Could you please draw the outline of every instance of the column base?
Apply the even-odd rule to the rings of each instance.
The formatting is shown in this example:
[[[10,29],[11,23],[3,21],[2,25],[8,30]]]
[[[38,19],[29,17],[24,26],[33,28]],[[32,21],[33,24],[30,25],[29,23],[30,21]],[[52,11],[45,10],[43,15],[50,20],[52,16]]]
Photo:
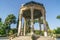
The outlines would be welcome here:
[[[16,35],[19,36],[19,34]]]
[[[47,32],[44,32],[44,36],[47,37]]]
[[[32,35],[35,33],[31,32],[31,36]]]
[[[25,34],[24,35],[25,37]]]

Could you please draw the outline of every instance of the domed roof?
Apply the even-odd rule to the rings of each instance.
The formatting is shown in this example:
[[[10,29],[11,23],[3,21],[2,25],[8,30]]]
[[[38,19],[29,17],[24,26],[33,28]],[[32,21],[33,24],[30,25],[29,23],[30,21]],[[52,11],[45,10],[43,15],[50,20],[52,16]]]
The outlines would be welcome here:
[[[34,4],[38,5],[43,6],[43,4],[32,1],[29,2],[24,4],[23,6],[28,6],[26,5]]]

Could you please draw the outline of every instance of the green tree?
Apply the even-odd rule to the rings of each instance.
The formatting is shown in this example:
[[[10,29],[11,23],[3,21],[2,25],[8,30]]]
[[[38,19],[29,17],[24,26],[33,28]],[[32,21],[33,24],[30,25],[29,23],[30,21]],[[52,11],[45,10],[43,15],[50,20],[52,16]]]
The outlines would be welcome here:
[[[5,30],[3,24],[1,20],[1,17],[0,19],[0,35],[4,35],[5,34]]]
[[[56,28],[58,29],[54,29],[54,33],[56,34],[60,34],[60,27]],[[60,20],[60,16],[59,14],[56,18]]]
[[[4,35],[6,33],[4,29],[0,29],[0,35]]]
[[[56,34],[60,34],[60,27],[56,28],[58,29],[54,29],[54,33]]]
[[[11,24],[15,24],[16,22],[16,17],[12,14],[10,14],[6,17],[4,25],[6,30],[6,33],[9,32],[11,25]],[[7,32],[7,30],[8,30],[8,31]]]
[[[60,19],[60,15],[59,15],[55,18]]]
[[[52,31],[49,26],[48,22],[46,20],[46,24],[48,35],[51,36],[53,32]]]
[[[5,23],[4,24],[8,27],[9,25],[9,28],[11,24],[15,24],[16,22],[16,17],[12,14],[11,14],[7,16],[5,20]]]
[[[0,20],[0,27],[2,27],[2,22]]]
[[[0,21],[1,23],[1,19],[0,17]]]
[[[26,33],[30,33],[31,27],[30,28],[31,23],[30,25],[30,20],[27,20],[26,23],[27,24],[26,31],[27,29]]]
[[[11,25],[11,24],[15,24],[16,22],[16,17],[12,14],[10,14],[10,16],[9,14],[5,20],[5,23]]]
[[[47,29],[50,29],[47,21],[46,22]]]
[[[9,30],[9,36],[13,35],[13,30]]]

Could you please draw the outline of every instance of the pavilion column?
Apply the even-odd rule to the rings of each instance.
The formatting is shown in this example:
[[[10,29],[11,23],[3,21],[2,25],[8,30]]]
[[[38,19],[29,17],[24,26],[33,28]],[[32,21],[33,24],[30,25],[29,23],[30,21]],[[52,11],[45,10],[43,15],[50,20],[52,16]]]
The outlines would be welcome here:
[[[24,37],[26,34],[26,18],[24,18]]]
[[[47,15],[43,14],[43,19],[44,31],[44,36],[46,37],[47,36],[47,32],[46,21],[46,16]]]
[[[39,21],[40,33],[41,33],[41,19],[39,17]],[[40,34],[40,35],[41,35],[42,34]]]
[[[34,12],[33,7],[31,7],[31,35],[34,34],[34,28],[33,17],[33,10]]]
[[[16,35],[20,36],[21,35],[21,31],[22,23],[22,11],[20,11],[19,15],[19,19],[18,30],[18,34]]]

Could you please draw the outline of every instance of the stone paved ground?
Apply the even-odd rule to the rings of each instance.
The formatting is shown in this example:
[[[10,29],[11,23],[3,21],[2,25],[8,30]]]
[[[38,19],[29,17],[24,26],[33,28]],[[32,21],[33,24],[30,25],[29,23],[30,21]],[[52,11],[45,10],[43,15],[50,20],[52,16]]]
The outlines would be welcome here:
[[[21,36],[17,37],[12,39],[13,40],[32,40],[31,37],[32,36]]]
[[[18,36],[20,37],[16,37],[11,40],[32,40],[31,37],[32,36]],[[54,40],[54,38],[49,37],[45,37],[41,36],[35,40]]]
[[[40,37],[36,40],[56,40],[54,38],[50,37]]]

